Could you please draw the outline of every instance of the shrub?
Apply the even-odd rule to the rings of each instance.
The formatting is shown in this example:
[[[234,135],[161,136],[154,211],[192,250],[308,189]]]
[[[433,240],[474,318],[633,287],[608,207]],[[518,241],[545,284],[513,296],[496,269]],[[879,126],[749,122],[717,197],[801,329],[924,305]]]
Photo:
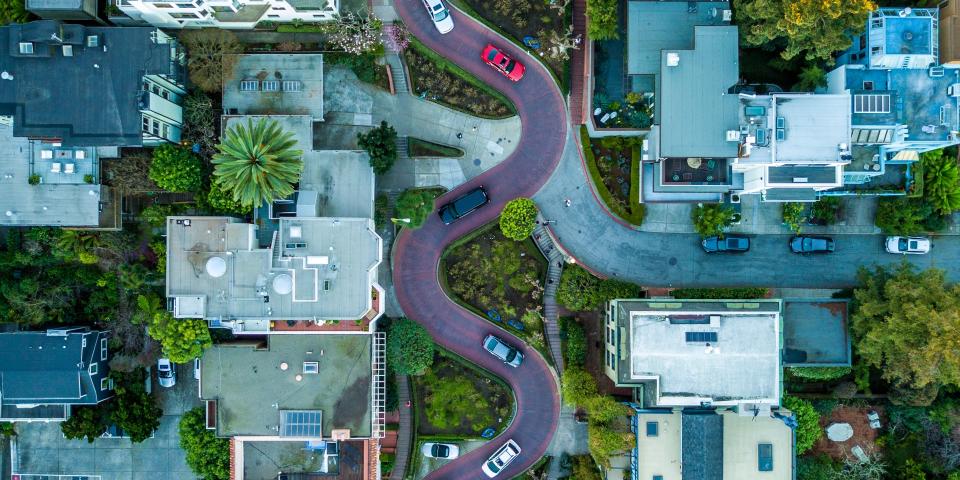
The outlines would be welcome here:
[[[769,289],[756,287],[745,287],[743,288],[688,288],[674,289],[671,293],[672,297],[678,299],[758,299],[766,297]]]
[[[233,198],[232,194],[224,190],[216,181],[212,181],[205,198],[206,204],[214,213],[227,214],[247,215],[252,212],[252,206],[243,204]]]
[[[633,434],[626,432],[621,432],[600,424],[590,424],[588,427],[588,446],[592,456],[601,465],[609,466],[609,461],[611,457],[617,454],[631,449],[635,441]]]
[[[731,206],[720,204],[698,204],[692,211],[692,217],[694,224],[695,230],[704,238],[712,236],[722,236],[725,228],[732,224],[732,217],[735,212]]]
[[[557,293],[557,301],[570,310],[577,311],[596,310],[609,300],[619,298],[634,298],[638,292],[638,286],[629,283],[610,279],[602,280],[594,276],[578,265],[570,265],[563,271]]]
[[[791,367],[790,372],[794,377],[805,380],[814,381],[826,381],[835,380],[850,374],[852,370],[850,367]]]
[[[104,421],[104,411],[102,406],[81,406],[72,408],[70,418],[60,424],[62,432],[65,438],[78,440],[84,438],[91,444],[106,431],[106,425]]]
[[[812,205],[812,217],[815,222],[822,225],[833,225],[839,218],[841,198],[834,196],[823,196]]]
[[[593,459],[590,455],[578,455],[572,457],[571,474],[570,479],[581,480],[604,480],[598,467]]]
[[[587,15],[589,20],[588,31],[588,35],[591,40],[606,40],[619,38],[618,11],[618,6],[619,2],[616,0],[590,0],[587,4]]]
[[[214,431],[206,429],[204,411],[199,407],[186,412],[181,418],[179,425],[179,444],[186,454],[186,462],[193,472],[205,480],[226,480],[230,478],[230,460],[229,439],[217,437]]]
[[[474,432],[478,433],[495,421],[489,409],[489,400],[481,393],[470,379],[463,375],[458,375],[451,378],[438,378],[433,371],[428,371],[423,382],[428,385],[429,390],[424,399],[424,408],[427,419],[435,427],[442,429],[458,428],[465,420]]]
[[[875,219],[875,223],[884,233],[894,235],[913,235],[923,232],[928,218],[935,216],[932,207],[917,199],[902,197],[891,198],[887,197],[879,199]]]
[[[800,233],[802,229],[802,223],[806,221],[806,219],[803,215],[805,206],[801,203],[793,202],[789,202],[782,204],[781,209],[782,217],[785,224],[795,233]]]
[[[28,179],[28,183],[31,185],[37,185],[41,183],[41,176],[38,174],[31,174]]]
[[[395,212],[398,218],[407,219],[411,220],[400,225],[413,229],[417,229],[422,225],[433,211],[435,203],[435,194],[434,190],[428,189],[406,189],[397,199],[395,207]]]
[[[835,462],[831,457],[825,454],[820,454],[815,456],[803,456],[798,458],[797,469],[797,480],[835,480],[841,466]]]
[[[26,11],[24,0],[3,0],[0,4],[0,24],[5,25],[13,23],[25,23],[30,19],[30,14]]]
[[[406,318],[399,318],[390,325],[387,336],[387,353],[388,363],[393,366],[396,372],[405,375],[419,375],[432,365],[435,351],[434,341],[427,330],[417,323]]]
[[[536,225],[537,207],[533,200],[521,197],[509,201],[504,207],[500,215],[499,223],[501,230],[506,237],[518,241],[523,241],[531,235]]]
[[[597,384],[594,378],[585,370],[578,367],[570,366],[562,371],[562,386],[563,398],[566,403],[572,405],[585,407],[589,401],[597,395]]]
[[[155,313],[148,327],[148,334],[161,344],[165,355],[174,363],[186,363],[191,361],[195,358],[200,357],[205,349],[212,345],[212,342],[207,324],[204,320],[196,319],[174,319],[169,312],[164,311]]]
[[[374,205],[374,221],[375,225],[378,230],[382,228],[386,225],[389,215],[389,197],[384,193],[380,193],[376,195]]]
[[[202,179],[201,164],[200,160],[188,150],[171,144],[164,144],[154,150],[149,172],[150,179],[163,189],[172,192],[197,192],[200,188]]]
[[[85,174],[83,178],[84,182],[88,184],[93,184],[94,182],[94,176],[91,174]]]
[[[816,411],[811,402],[792,396],[784,396],[781,403],[786,408],[792,412],[797,420],[798,425],[795,430],[796,440],[796,454],[801,454],[812,448],[818,439],[822,436],[823,432],[819,424],[820,415]]]
[[[586,407],[589,412],[590,422],[601,424],[609,424],[618,418],[630,416],[632,411],[629,407],[617,401],[613,397],[606,395],[597,395],[587,401]]]
[[[566,361],[569,366],[582,366],[586,363],[587,347],[587,340],[585,330],[581,324],[572,318],[565,318],[564,325],[567,337],[566,344]]]
[[[140,217],[144,222],[153,227],[164,227],[166,223],[166,218],[170,216],[174,216],[178,214],[180,209],[173,205],[159,204],[154,204],[148,206],[141,211]]]
[[[362,149],[367,151],[370,157],[369,163],[373,169],[375,174],[383,174],[389,171],[397,159],[397,153],[396,144],[397,134],[394,128],[388,125],[386,121],[382,121],[379,127],[373,129],[365,134],[363,133],[358,133],[358,146]]]

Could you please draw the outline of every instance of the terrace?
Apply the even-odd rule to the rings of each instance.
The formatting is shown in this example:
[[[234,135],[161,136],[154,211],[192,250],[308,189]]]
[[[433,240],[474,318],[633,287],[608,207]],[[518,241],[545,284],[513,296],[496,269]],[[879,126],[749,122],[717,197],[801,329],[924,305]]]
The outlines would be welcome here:
[[[727,159],[713,158],[668,158],[662,161],[663,184],[684,185],[729,185],[730,170]]]

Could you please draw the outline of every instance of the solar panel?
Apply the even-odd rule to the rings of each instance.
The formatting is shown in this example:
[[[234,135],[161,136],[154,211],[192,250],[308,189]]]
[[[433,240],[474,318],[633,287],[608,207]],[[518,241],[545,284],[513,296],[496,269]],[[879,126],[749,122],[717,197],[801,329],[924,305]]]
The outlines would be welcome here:
[[[322,433],[321,426],[322,412],[318,410],[285,410],[281,412],[281,423],[280,436],[309,437],[321,437]]]
[[[280,81],[271,80],[269,81],[262,81],[262,91],[268,92],[272,92],[279,91],[280,87]]]
[[[718,337],[716,332],[686,332],[686,341],[689,342],[695,343],[716,342]]]

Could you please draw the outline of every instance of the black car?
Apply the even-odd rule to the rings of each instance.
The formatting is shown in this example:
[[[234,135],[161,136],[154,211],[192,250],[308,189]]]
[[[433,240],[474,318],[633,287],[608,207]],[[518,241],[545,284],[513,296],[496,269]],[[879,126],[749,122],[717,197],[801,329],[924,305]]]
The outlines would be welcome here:
[[[722,252],[741,253],[749,251],[750,245],[750,240],[748,237],[736,235],[729,235],[722,238],[718,236],[707,237],[703,240],[701,245],[705,252],[709,253]]]
[[[828,253],[833,252],[835,248],[834,242],[830,237],[812,236],[807,236],[800,235],[791,238],[789,245],[792,252],[801,254],[814,253]]]
[[[483,206],[489,202],[489,198],[484,188],[480,186],[468,192],[449,203],[442,206],[439,210],[439,215],[442,221],[448,225]]]

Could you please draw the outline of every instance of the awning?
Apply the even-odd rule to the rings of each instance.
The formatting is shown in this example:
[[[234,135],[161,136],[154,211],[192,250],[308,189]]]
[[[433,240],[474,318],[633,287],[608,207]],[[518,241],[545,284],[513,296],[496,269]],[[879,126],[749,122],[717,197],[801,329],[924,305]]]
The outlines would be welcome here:
[[[919,160],[919,153],[913,150],[900,150],[891,160],[902,161],[915,161]]]

